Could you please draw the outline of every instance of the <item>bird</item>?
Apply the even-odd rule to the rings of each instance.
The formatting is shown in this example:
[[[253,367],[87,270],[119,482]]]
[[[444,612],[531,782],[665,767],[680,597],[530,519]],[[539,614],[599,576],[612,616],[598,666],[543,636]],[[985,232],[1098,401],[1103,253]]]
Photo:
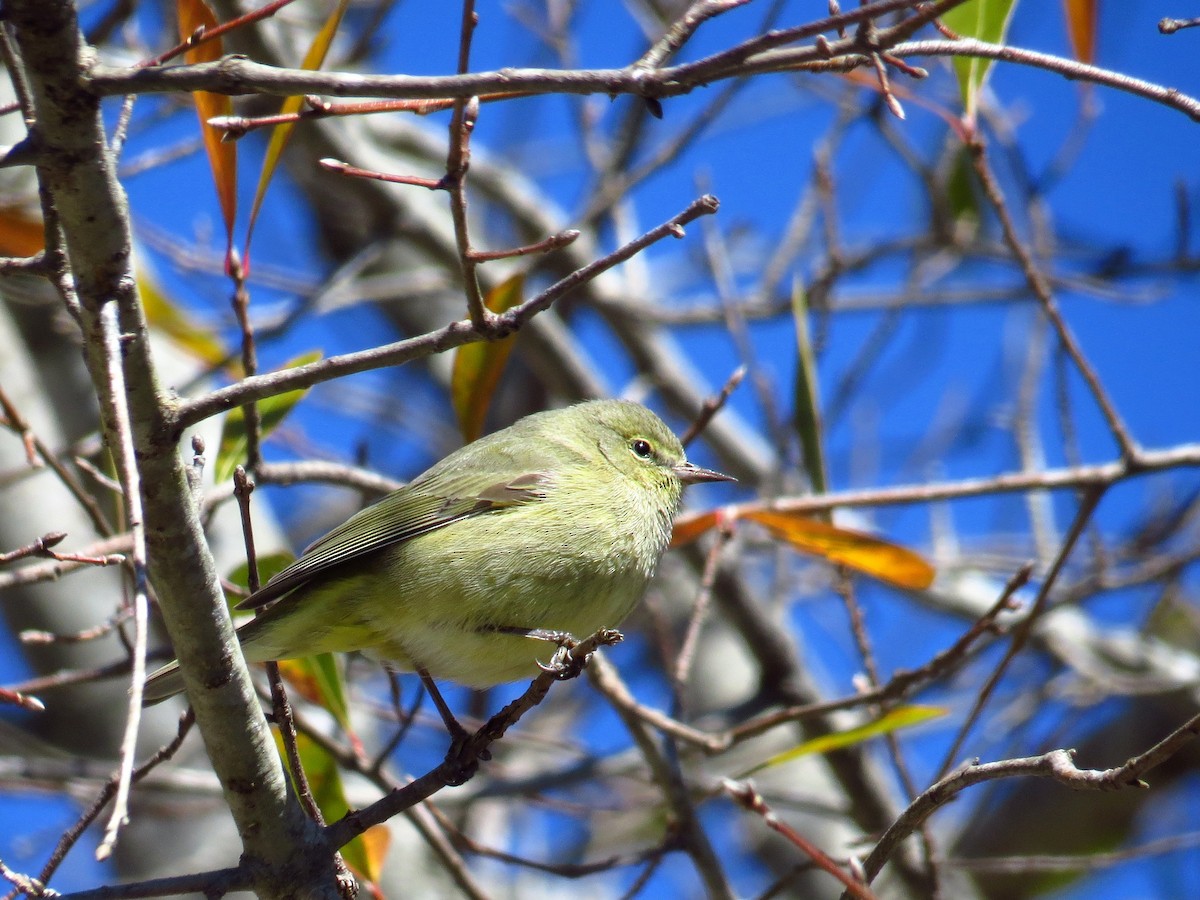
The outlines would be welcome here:
[[[454,451],[407,484],[360,511],[312,544],[295,560],[237,606],[260,613],[236,630],[242,651],[248,662],[265,662],[331,652],[361,652],[395,669],[483,689],[538,674],[539,639],[549,635],[588,635],[620,624],[639,602],[669,542],[684,486],[701,482],[732,481],[730,476],[689,463],[679,439],[653,411],[638,403],[607,398],[532,414]],[[145,703],[153,704],[184,690],[182,675],[175,661],[152,673],[144,687]]]

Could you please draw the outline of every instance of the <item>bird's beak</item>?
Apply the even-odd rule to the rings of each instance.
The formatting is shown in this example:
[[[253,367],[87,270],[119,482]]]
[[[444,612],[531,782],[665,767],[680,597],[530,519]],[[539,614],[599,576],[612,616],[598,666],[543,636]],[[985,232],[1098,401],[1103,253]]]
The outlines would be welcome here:
[[[727,481],[737,481],[734,477],[713,470],[700,467],[685,461],[674,466],[673,470],[682,483],[686,485],[704,482]]]

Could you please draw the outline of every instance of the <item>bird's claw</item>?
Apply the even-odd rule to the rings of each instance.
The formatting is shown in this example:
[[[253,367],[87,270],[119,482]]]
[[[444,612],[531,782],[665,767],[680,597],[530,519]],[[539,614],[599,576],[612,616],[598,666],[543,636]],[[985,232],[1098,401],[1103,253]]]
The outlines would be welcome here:
[[[591,654],[576,656],[572,654],[572,650],[580,643],[569,635],[565,635],[565,639],[560,641],[554,654],[548,664],[538,661],[537,665],[542,671],[552,675],[556,680],[565,681],[578,677],[586,666]]]
[[[623,640],[619,630],[608,628],[601,629],[584,640],[577,639],[571,633],[559,630],[503,628],[497,630],[533,639],[546,641],[556,644],[557,648],[549,663],[536,662],[539,669],[553,676],[560,681],[569,680],[579,676],[587,665],[592,654],[597,648],[614,644]],[[582,653],[579,649],[582,644],[585,649]]]

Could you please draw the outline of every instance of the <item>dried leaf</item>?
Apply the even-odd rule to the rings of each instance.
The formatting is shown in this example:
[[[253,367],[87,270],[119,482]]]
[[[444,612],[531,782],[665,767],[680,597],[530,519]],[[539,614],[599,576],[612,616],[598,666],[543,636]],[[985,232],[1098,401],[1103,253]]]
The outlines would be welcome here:
[[[776,537],[805,552],[816,555],[902,588],[916,590],[925,589],[933,582],[935,569],[915,552],[868,534],[832,525],[801,514],[759,509],[742,512],[740,516],[763,525]]]
[[[699,538],[702,534],[715,527],[720,522],[721,510],[714,510],[704,513],[692,514],[675,522],[671,540],[670,547],[675,548],[685,545]]]
[[[243,255],[248,267],[251,240],[255,224],[269,185],[295,126],[294,121],[274,126],[266,152],[247,226],[247,234]],[[300,66],[301,70],[316,70],[321,67],[340,25],[349,0],[340,0],[314,38]],[[298,112],[304,101],[302,96],[285,97],[279,112],[285,115]]]
[[[208,125],[209,118],[232,115],[232,100],[227,95],[196,91],[193,98],[199,117],[203,141],[210,164],[227,234],[226,271],[232,262],[232,247],[237,201],[236,143],[222,141],[222,133]],[[181,41],[185,41],[200,28],[212,28],[218,24],[216,17],[203,0],[177,0],[177,11]],[[185,58],[189,64],[216,61],[223,53],[221,41],[217,39],[200,44],[186,51]]]
[[[515,334],[498,340],[477,342],[463,345],[456,349],[450,385],[451,398],[465,442],[470,442],[482,435],[488,409],[515,341]],[[491,290],[485,298],[485,304],[492,313],[501,313],[520,304],[523,295],[524,274],[519,272]]]
[[[29,257],[44,249],[44,228],[41,219],[22,207],[0,207],[0,255],[19,257]]]
[[[317,655],[279,662],[280,670],[289,683],[307,700],[329,711],[342,728],[348,731],[350,727],[349,708],[339,658],[330,652]]]
[[[196,324],[181,307],[163,292],[151,274],[143,269],[137,272],[138,289],[148,322],[152,328],[167,335],[182,349],[210,366],[219,366],[228,360],[228,353],[218,336]]]
[[[1094,62],[1097,24],[1097,0],[1063,0],[1067,27],[1073,54],[1077,60],[1089,64]]]

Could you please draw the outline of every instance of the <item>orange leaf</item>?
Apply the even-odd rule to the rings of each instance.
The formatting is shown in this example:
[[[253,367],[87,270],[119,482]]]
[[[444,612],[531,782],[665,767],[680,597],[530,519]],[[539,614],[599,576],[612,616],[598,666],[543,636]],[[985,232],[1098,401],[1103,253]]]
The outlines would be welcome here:
[[[719,523],[722,514],[721,510],[714,510],[703,513],[694,514],[675,520],[670,546],[673,548],[685,545],[697,539],[704,533],[713,528]]]
[[[255,223],[271,179],[295,127],[295,122],[287,122],[274,126],[265,156],[248,222],[244,256],[248,267],[250,243]],[[315,70],[321,67],[339,27],[349,0],[340,0],[315,37],[301,64],[302,70]],[[286,115],[298,112],[303,102],[303,96],[292,96],[284,99],[279,114]]]
[[[320,691],[317,679],[313,673],[304,663],[303,659],[286,659],[277,661],[280,673],[288,685],[288,689],[313,704],[319,703]]]
[[[232,112],[232,102],[229,96],[196,90],[193,99],[200,119],[203,142],[210,163],[227,233],[226,270],[230,268],[237,199],[236,182],[236,144],[221,141],[221,133],[207,124],[208,119],[219,116],[229,116]],[[218,24],[214,14],[202,0],[177,0],[177,10],[181,40],[185,41],[200,28],[213,28]],[[189,64],[215,61],[223,55],[220,39],[201,44],[186,51],[185,58]]]
[[[0,255],[29,257],[44,249],[44,228],[40,218],[19,207],[0,208]]]
[[[363,847],[360,862],[362,869],[358,872],[364,879],[374,885],[378,883],[381,877],[383,864],[386,858],[390,845],[391,834],[386,825],[380,824],[371,827],[361,834],[358,839]]]
[[[462,345],[456,350],[450,385],[451,399],[464,438],[468,443],[479,437],[483,432],[487,411],[515,340],[515,334],[498,340],[484,341]],[[524,274],[518,273],[491,290],[485,299],[485,306],[494,313],[501,313],[519,304],[523,296]]]
[[[1090,64],[1094,61],[1097,14],[1097,0],[1063,0],[1065,18],[1073,53],[1077,60]]]
[[[741,517],[760,523],[776,537],[789,543],[798,549],[846,566],[901,588],[918,590],[926,588],[932,583],[935,573],[933,567],[915,552],[867,534],[827,524],[798,514],[760,509],[741,512]]]

